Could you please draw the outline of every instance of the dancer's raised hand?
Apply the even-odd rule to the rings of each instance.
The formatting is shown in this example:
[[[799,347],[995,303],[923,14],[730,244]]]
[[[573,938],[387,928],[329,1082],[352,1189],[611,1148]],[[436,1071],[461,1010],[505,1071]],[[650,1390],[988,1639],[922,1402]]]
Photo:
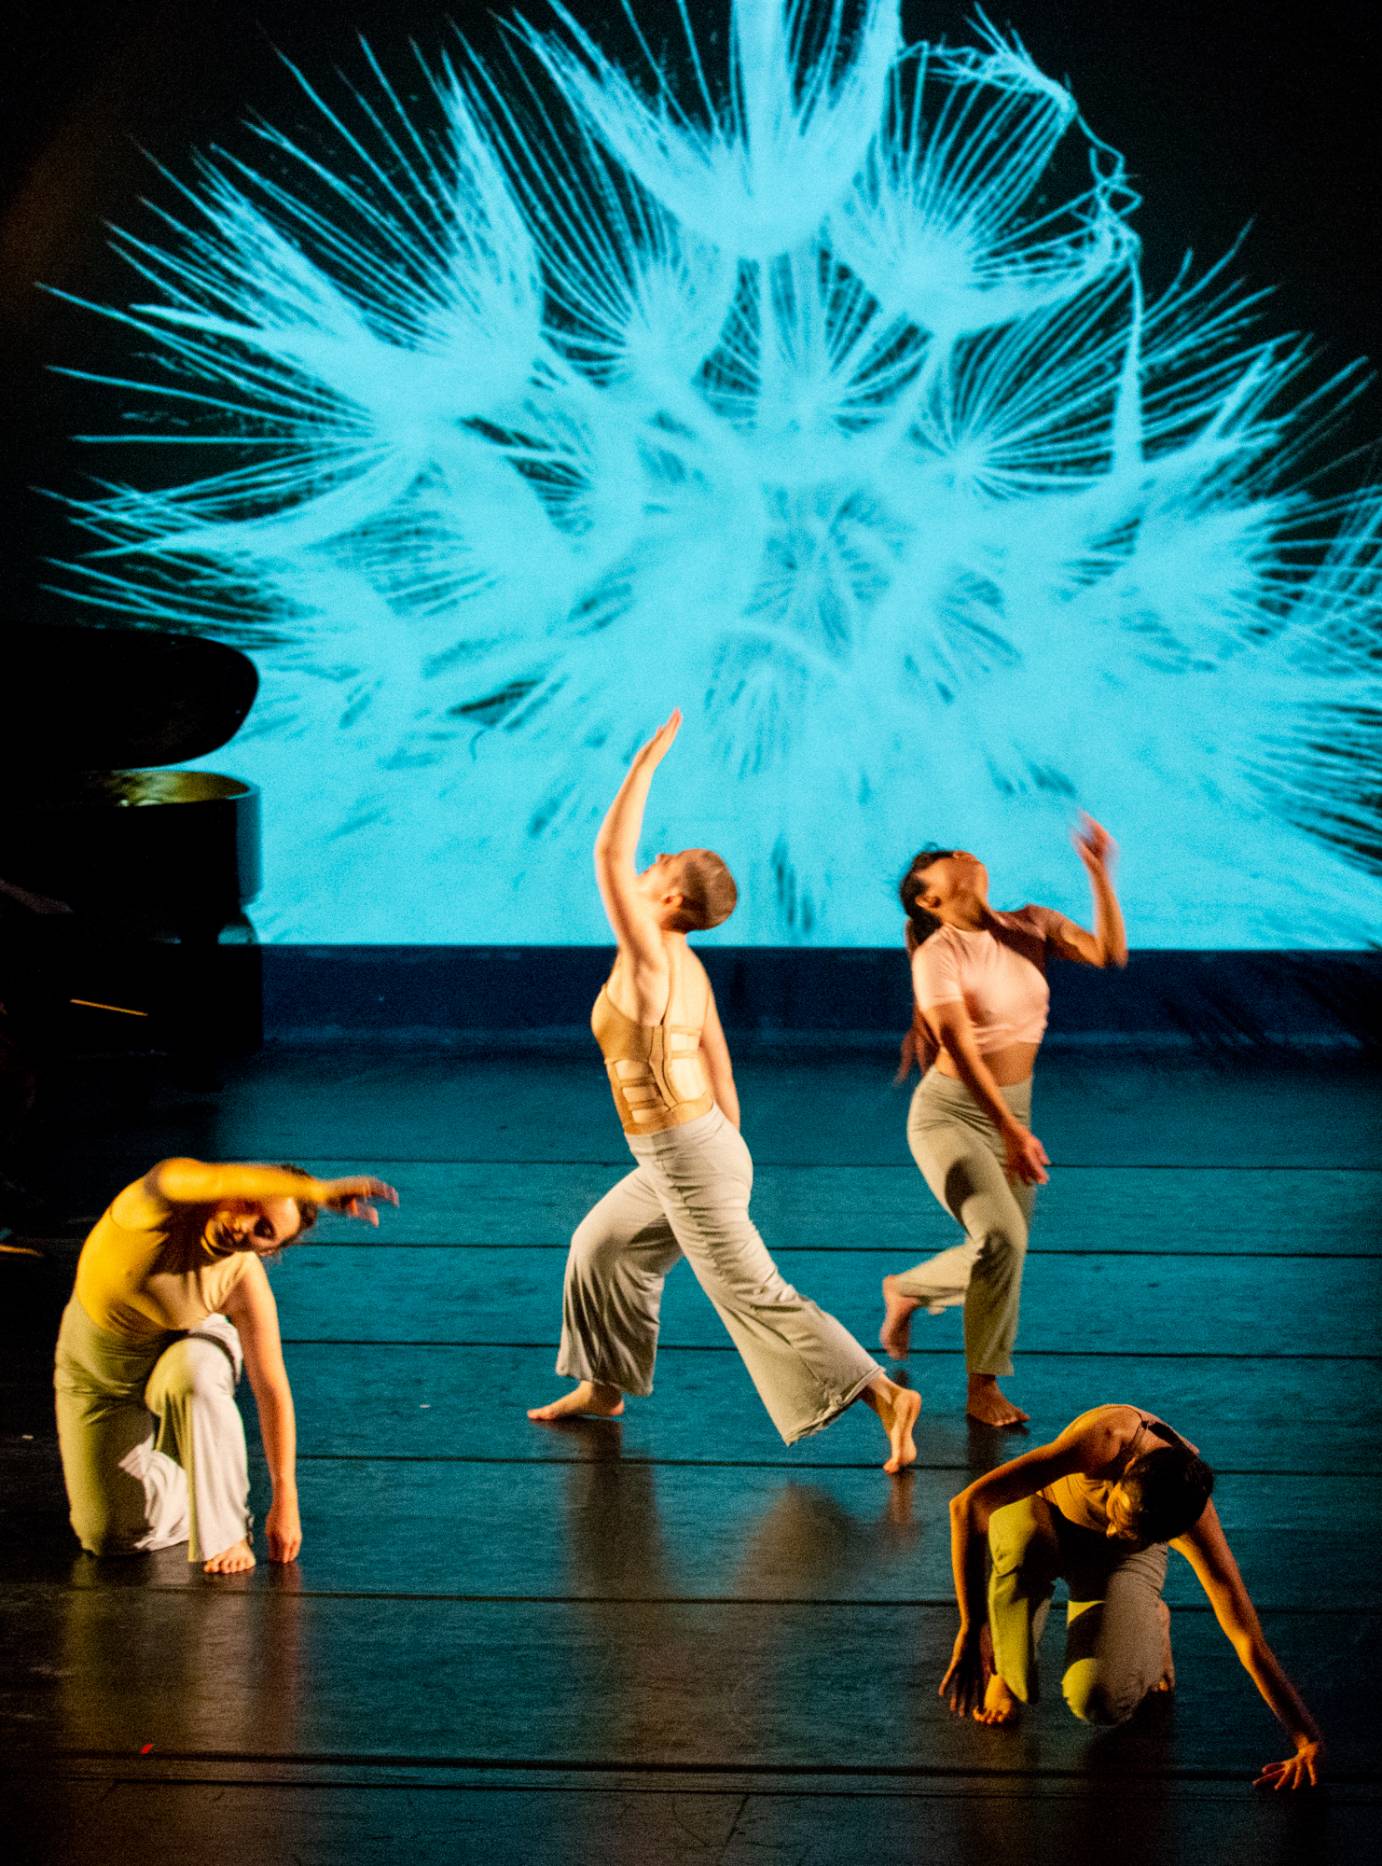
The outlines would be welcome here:
[[[369,1176],[351,1176],[324,1183],[324,1195],[321,1202],[328,1210],[367,1222],[377,1227],[380,1219],[375,1201],[397,1205],[399,1201],[396,1190],[382,1180]]]
[[[1082,812],[1080,825],[1072,832],[1072,841],[1081,859],[1088,870],[1108,870],[1117,852],[1117,845],[1109,832],[1086,812]]]
[[[1254,1783],[1255,1787],[1269,1788],[1276,1792],[1318,1786],[1323,1773],[1324,1745],[1316,1740],[1301,1743],[1295,1754],[1287,1760],[1266,1765]]]
[[[677,707],[637,753],[634,762],[654,768],[660,763],[676,738],[684,717]]]

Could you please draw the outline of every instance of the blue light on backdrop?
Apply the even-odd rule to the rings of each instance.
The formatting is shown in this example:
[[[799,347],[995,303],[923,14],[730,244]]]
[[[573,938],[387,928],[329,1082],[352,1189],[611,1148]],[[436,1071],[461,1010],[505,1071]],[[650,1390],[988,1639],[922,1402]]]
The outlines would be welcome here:
[[[656,792],[649,847],[704,841],[722,849],[742,882],[732,941],[887,944],[898,936],[891,882],[917,844],[957,842],[987,857],[998,901],[1084,905],[1064,825],[1079,802],[1120,836],[1133,942],[1145,946],[1358,946],[1376,936],[1378,875],[1348,849],[1363,828],[1371,722],[1363,684],[1376,621],[1378,492],[1321,490],[1322,447],[1367,380],[1357,368],[1319,379],[1304,341],[1264,335],[1228,256],[1146,293],[1125,163],[1013,38],[979,21],[968,46],[904,45],[890,0],[735,0],[727,70],[716,68],[682,1],[682,43],[625,70],[561,7],[518,30],[511,62],[482,64],[457,43],[390,72],[366,48],[359,85],[329,92],[298,72],[314,120],[291,136],[269,124],[165,183],[154,237],[116,236],[143,283],[138,303],[94,308],[135,332],[138,364],[93,377],[121,394],[114,440],[138,445],[149,473],[73,503],[92,548],[67,568],[72,592],[149,626],[201,627],[254,649],[265,693],[232,763],[266,790],[269,890],[257,917],[267,937],[296,941],[581,942],[606,938],[588,873],[588,840],[631,746],[676,702],[689,724]]]

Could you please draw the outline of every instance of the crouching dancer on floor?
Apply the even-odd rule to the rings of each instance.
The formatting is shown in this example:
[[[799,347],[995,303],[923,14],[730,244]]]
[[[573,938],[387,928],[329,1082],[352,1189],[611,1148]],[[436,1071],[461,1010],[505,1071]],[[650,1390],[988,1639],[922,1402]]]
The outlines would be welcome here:
[[[1210,1496],[1214,1476],[1192,1445],[1154,1415],[1130,1405],[1104,1404],[1079,1416],[1053,1441],[996,1468],[955,1497],[950,1505],[953,1567],[961,1624],[949,1667],[938,1690],[954,1712],[993,1726],[1007,1723],[1037,1698],[1036,1652],[1057,1576],[1068,1580],[1069,1598],[1063,1691],[1069,1709],[1084,1722],[1109,1726],[1126,1720],[1149,1694],[1174,1690],[1169,1611],[1162,1598],[1169,1544],[1190,1562],[1221,1627],[1262,1697],[1290,1735],[1296,1753],[1263,1769],[1255,1784],[1285,1790],[1318,1783],[1324,1750],[1319,1729],[1264,1637]],[[986,1551],[991,1564],[984,1607]]]
[[[234,1573],[254,1567],[245,1433],[234,1393],[243,1363],[254,1392],[273,1493],[266,1526],[270,1560],[292,1562],[302,1541],[296,1490],[294,1409],[282,1354],[276,1305],[263,1262],[310,1229],[320,1206],[377,1224],[376,1200],[398,1203],[393,1189],[364,1175],[325,1182],[292,1167],[168,1159],[117,1195],[86,1239],[57,1343],[55,1382],[59,1443],[73,1527],[84,1550],[94,1555],[132,1554],[188,1543],[189,1558],[210,1573]]]

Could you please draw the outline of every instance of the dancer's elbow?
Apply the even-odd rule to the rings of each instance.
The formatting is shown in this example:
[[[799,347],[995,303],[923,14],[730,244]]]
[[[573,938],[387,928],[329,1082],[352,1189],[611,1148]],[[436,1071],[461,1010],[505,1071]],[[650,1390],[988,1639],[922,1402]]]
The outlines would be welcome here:
[[[959,1493],[950,1500],[949,1511],[952,1533],[957,1531],[982,1534],[986,1533],[991,1512],[985,1500],[968,1489]]]

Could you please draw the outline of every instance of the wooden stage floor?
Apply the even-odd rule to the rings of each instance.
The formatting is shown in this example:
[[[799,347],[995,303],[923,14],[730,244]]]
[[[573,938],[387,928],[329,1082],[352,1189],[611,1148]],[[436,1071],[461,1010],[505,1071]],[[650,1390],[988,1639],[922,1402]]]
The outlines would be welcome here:
[[[1013,1394],[1033,1411],[1033,1443],[1093,1402],[1120,1398],[1164,1411],[1219,1467],[1221,1512],[1269,1634],[1332,1742],[1329,1791],[1282,1801],[1252,1793],[1250,1775],[1288,1748],[1178,1559],[1171,1561],[1179,1693],[1117,1733],[1076,1726],[1058,1699],[1058,1628],[1048,1634],[1046,1701],[1010,1732],[955,1722],[935,1695],[953,1635],[945,1505],[953,1491],[1024,1441],[965,1426],[959,1315],[917,1318],[907,1376],[924,1392],[920,1466],[903,1480],[883,1477],[877,1423],[861,1407],[795,1451],[784,1450],[687,1268],[669,1279],[657,1392],[616,1423],[532,1426],[523,1408],[564,1388],[552,1371],[566,1236],[626,1159],[594,1053],[423,1054],[359,1047],[267,1052],[238,1067],[222,1094],[174,1091],[151,1063],[87,1067],[49,1104],[47,1170],[69,1234],[42,1265],[10,1261],[4,1397],[0,1784],[24,1861],[109,1866],[167,1856],[183,1866],[471,1861],[581,1866],[918,1861],[937,1866],[1013,1861],[1343,1862],[1361,1858],[1377,1825],[1382,1416],[1377,1377],[1382,1149],[1376,1079],[1349,1061],[1048,1054],[1038,1085],[1036,1126],[1057,1165],[1038,1206]],[[295,1567],[212,1581],[178,1552],[102,1565],[78,1554],[67,1530],[52,1425],[47,1358],[79,1231],[116,1187],[171,1151],[378,1170],[402,1190],[378,1234],[330,1218],[273,1270],[300,1415],[305,1552]],[[786,1275],[873,1343],[881,1275],[953,1240],[905,1152],[904,1105],[884,1048],[740,1057],[746,1129],[759,1169],[754,1212]]]

